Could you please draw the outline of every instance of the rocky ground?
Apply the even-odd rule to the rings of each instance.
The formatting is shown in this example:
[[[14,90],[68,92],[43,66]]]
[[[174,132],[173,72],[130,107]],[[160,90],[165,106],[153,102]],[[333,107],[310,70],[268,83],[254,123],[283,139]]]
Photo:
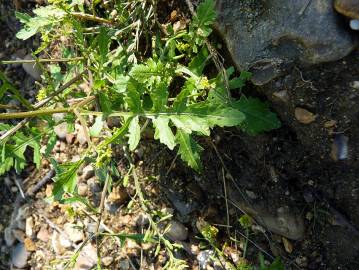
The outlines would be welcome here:
[[[308,54],[298,55],[298,49],[287,39],[281,39],[281,46],[267,48],[265,57],[278,60],[281,50],[288,52],[277,70],[267,66],[246,66],[259,71],[253,82],[245,91],[269,101],[282,120],[282,128],[253,138],[235,129],[215,130],[211,138],[198,138],[205,150],[203,158],[205,170],[200,176],[189,169],[171,152],[155,141],[145,138],[133,156],[146,198],[151,201],[151,211],[160,216],[172,214],[171,229],[167,234],[168,239],[183,245],[183,250],[176,252],[176,256],[187,261],[191,269],[198,269],[207,261],[207,269],[222,269],[208,258],[213,249],[200,238],[198,224],[204,220],[219,228],[218,243],[227,243],[224,252],[234,263],[245,260],[258,265],[258,253],[264,254],[267,261],[279,256],[288,269],[358,269],[359,243],[359,209],[358,154],[359,53],[356,49],[357,32],[349,29],[347,18],[329,13],[329,24],[335,24],[335,31],[324,39],[326,52],[316,50],[322,39],[318,36],[299,51],[308,50]],[[90,269],[97,264],[97,248],[101,255],[103,266],[109,269],[160,269],[168,258],[163,250],[155,257],[156,245],[149,243],[141,244],[133,240],[127,240],[122,247],[119,238],[108,237],[99,243],[90,238],[95,231],[98,218],[80,204],[64,205],[45,200],[51,193],[53,172],[47,160],[43,160],[41,169],[37,170],[31,165],[20,175],[10,174],[3,177],[0,192],[0,267],[4,269],[62,269],[80,246],[82,248],[74,269]],[[100,230],[106,233],[128,233],[143,234],[148,227],[148,219],[137,200],[132,180],[125,188],[117,178],[113,189],[106,199],[105,212]],[[37,44],[37,39],[25,43],[16,40],[15,35],[19,25],[13,15],[14,7],[11,3],[0,3],[1,18],[0,33],[0,59],[24,58]],[[74,133],[68,134],[64,126],[59,126],[56,131],[58,138],[54,151],[55,158],[59,161],[77,160],[86,142],[80,124]],[[84,166],[79,173],[78,192],[95,205],[99,205],[102,188],[91,166]],[[35,93],[34,79],[21,66],[11,65],[2,70],[32,103]],[[255,17],[245,17],[248,31],[260,26],[260,14],[274,1],[268,1],[266,6],[259,5],[239,6],[242,12],[255,9]],[[118,147],[115,151],[119,171],[126,175],[129,166],[122,149]],[[220,32],[230,51],[222,55],[231,55],[241,62],[241,55],[232,52],[231,29]],[[248,231],[241,226],[239,220],[245,212],[255,220]],[[37,3],[25,0],[20,8],[26,11]],[[318,53],[323,53],[316,64],[304,62]],[[332,45],[327,45],[336,38],[345,41]],[[290,20],[289,30],[299,32]],[[219,1],[224,8],[232,1]],[[317,18],[310,11],[305,19]],[[337,52],[335,57],[327,52]]]

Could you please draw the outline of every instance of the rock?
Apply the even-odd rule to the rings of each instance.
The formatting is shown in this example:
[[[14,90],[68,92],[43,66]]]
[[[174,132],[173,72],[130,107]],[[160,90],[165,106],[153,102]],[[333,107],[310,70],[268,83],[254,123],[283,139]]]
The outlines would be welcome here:
[[[279,0],[255,1],[220,0],[216,1],[217,17],[216,27],[226,43],[230,53],[238,69],[251,71],[253,75],[251,79],[257,85],[262,85],[283,73],[283,69],[289,66],[315,64],[337,60],[342,58],[354,50],[358,43],[350,32],[345,30],[338,21],[338,17],[332,6],[332,2],[327,0],[308,1],[296,0],[291,1]]]
[[[88,185],[85,183],[79,183],[77,187],[78,191],[77,189],[78,195],[82,196],[86,196],[88,192]]]
[[[126,259],[122,259],[119,263],[119,269],[122,270],[126,270],[130,269],[130,264],[128,260]]]
[[[56,122],[55,123],[61,122],[60,121],[64,120],[65,116],[65,113],[56,113],[52,115],[52,119]]]
[[[24,243],[24,245],[26,250],[31,252],[36,250],[36,246],[34,242],[29,238],[25,238]]]
[[[88,179],[87,183],[89,192],[94,193],[100,192],[102,191],[99,182],[96,177],[90,177],[92,178]]]
[[[288,91],[286,90],[280,90],[282,91],[278,91],[273,93],[273,97],[285,103],[288,103],[289,99]]]
[[[73,134],[66,134],[66,138],[65,138],[67,143],[69,144],[73,144],[75,140],[75,135]]]
[[[41,71],[37,64],[31,63],[23,63],[22,66],[26,73],[32,77],[34,79],[38,81],[41,80]],[[24,57],[24,60],[33,60],[34,58],[29,54]]]
[[[165,236],[174,241],[183,241],[187,239],[188,235],[188,229],[182,224],[176,221],[171,220],[169,223],[169,227],[170,226],[168,231],[165,235]]]
[[[315,121],[315,120],[317,116],[305,109],[297,107],[296,109],[295,107],[295,117],[300,123],[305,124],[309,124]]]
[[[136,221],[136,226],[140,227],[144,227],[148,225],[149,224],[149,220],[147,215],[142,213],[140,214],[136,217],[135,223]]]
[[[74,224],[68,223],[67,222],[64,226],[64,230],[66,234],[67,234],[69,238],[72,242],[77,243],[81,242],[84,238],[84,234],[82,230]]]
[[[350,83],[350,86],[355,89],[358,90],[359,90],[359,81],[354,81]]]
[[[174,23],[173,25],[173,29],[174,33],[176,33],[182,30],[185,30],[187,27],[186,21],[183,19],[181,20],[180,20]]]
[[[42,226],[37,234],[37,239],[38,239],[44,242],[48,242],[50,238],[49,232],[48,231],[46,227]]]
[[[89,270],[93,268],[97,263],[97,253],[96,249],[93,245],[89,244],[87,244],[80,252],[80,253],[75,265],[74,270]]]
[[[33,217],[29,216],[31,217],[26,218],[25,227],[25,232],[26,236],[31,237],[33,236],[34,232],[33,233],[34,222]]]
[[[27,251],[24,244],[20,243],[16,245],[16,247],[12,250],[11,255],[11,261],[14,266],[18,268],[25,268],[27,265],[27,261],[29,258],[30,254],[31,253]]]
[[[113,257],[109,256],[102,258],[101,261],[103,265],[107,267],[108,266],[109,266],[113,263],[114,259]]]
[[[335,10],[345,16],[355,19],[359,19],[359,1],[355,0],[335,0],[334,4]]]
[[[83,174],[82,175],[85,181],[86,180],[87,180],[95,175],[95,171],[92,165],[90,164],[86,166],[85,166],[82,171]]]
[[[206,269],[207,265],[208,264],[210,263],[212,259],[211,258],[214,254],[215,253],[211,250],[203,250],[205,251],[201,251],[197,256],[197,259],[201,270],[202,269]]]
[[[348,158],[348,154],[349,150],[348,145],[349,138],[346,136],[342,134],[336,134],[332,145],[331,154],[332,159],[336,161],[345,160]]]
[[[349,25],[352,30],[359,30],[359,20],[357,19],[353,19],[352,21],[351,19]]]
[[[16,239],[20,242],[24,242],[25,237],[25,233],[22,230],[16,229],[12,231],[13,234]]]
[[[112,213],[114,213],[129,197],[129,196],[125,188],[119,186],[115,186],[117,187],[114,187],[106,200],[105,205],[106,210]]]
[[[51,239],[52,247],[56,254],[61,255],[65,252],[67,248],[71,247],[71,243],[70,240],[61,235],[56,231],[54,231]]]
[[[85,132],[82,126],[80,126],[78,127],[77,136],[76,135],[77,139],[80,144],[81,145],[85,145],[83,144],[87,143],[87,141],[86,137]]]
[[[15,238],[12,232],[12,231],[11,227],[7,227],[6,229],[5,227],[4,233],[4,237],[6,245],[9,247],[13,245],[16,239]]]
[[[64,122],[60,124],[55,126],[54,129],[54,130],[56,134],[59,139],[64,140],[66,139],[67,131],[67,124],[68,123]]]

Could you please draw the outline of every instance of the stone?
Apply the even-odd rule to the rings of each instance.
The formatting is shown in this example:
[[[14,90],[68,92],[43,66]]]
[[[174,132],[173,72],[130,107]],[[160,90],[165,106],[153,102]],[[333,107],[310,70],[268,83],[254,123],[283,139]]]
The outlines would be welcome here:
[[[46,227],[42,226],[37,234],[37,239],[38,239],[44,242],[48,242],[50,238],[49,232]]]
[[[29,238],[25,238],[24,243],[25,248],[26,250],[31,252],[36,250],[36,246],[34,242],[33,243],[32,239]]]
[[[71,243],[69,239],[67,239],[56,231],[54,231],[52,235],[51,241],[52,247],[56,254],[61,255],[65,252],[67,248],[71,247]]]
[[[24,244],[20,243],[18,243],[11,253],[11,261],[14,266],[18,268],[24,268],[27,266],[27,262],[29,258],[31,253],[27,251]]]
[[[169,229],[165,236],[174,241],[183,241],[187,239],[188,235],[188,230],[184,225],[179,222],[173,220],[169,222]]]
[[[20,242],[24,242],[25,236],[25,235],[24,231],[17,229],[16,229],[12,231],[13,234],[16,239]]]
[[[346,160],[348,158],[349,150],[348,141],[349,143],[349,138],[346,136],[342,134],[336,134],[333,141],[331,148],[331,156],[334,161]]]
[[[82,230],[74,224],[70,223],[66,223],[64,226],[64,230],[66,234],[67,234],[69,238],[72,242],[77,243],[81,242],[84,238],[84,234]]]
[[[87,180],[95,175],[95,171],[92,165],[90,164],[86,166],[85,166],[82,171],[83,174],[82,175],[85,181],[86,180]]]
[[[101,261],[103,265],[107,267],[108,266],[109,266],[113,263],[114,259],[113,257],[109,256],[102,258]]]
[[[352,21],[351,19],[349,25],[352,30],[359,30],[359,20],[357,19],[353,19]]]
[[[29,216],[31,217],[26,218],[25,225],[25,232],[26,236],[31,237],[33,236],[34,232],[33,233],[34,222],[33,217]]]
[[[65,113],[56,113],[52,115],[52,119],[56,122],[55,123],[61,122],[60,121],[64,120],[65,116]]]
[[[126,259],[122,259],[119,263],[119,269],[122,270],[126,270],[130,269],[130,265],[128,260]]]
[[[81,145],[85,145],[83,144],[87,143],[87,141],[86,137],[85,132],[82,126],[80,126],[78,127],[77,136],[76,135],[77,139],[80,144]]]
[[[4,232],[4,236],[5,242],[8,247],[12,246],[14,244],[16,239],[15,238],[12,232],[12,231],[11,227],[6,227],[8,228],[5,228]]]
[[[334,2],[334,6],[335,10],[345,16],[355,19],[359,19],[359,1],[357,0],[335,0]]]
[[[22,66],[26,73],[32,77],[33,79],[38,81],[41,80],[41,71],[37,64],[31,63],[23,63]],[[24,60],[33,60],[34,58],[29,54],[24,57]]]
[[[254,84],[262,85],[284,73],[287,68],[294,65],[311,65],[341,59],[355,49],[358,43],[351,32],[346,29],[344,25],[338,22],[338,16],[332,6],[332,2],[327,0],[308,1],[298,0],[289,1],[283,0],[250,0],[246,1],[228,0],[216,0],[217,21],[215,27],[223,38],[235,64],[239,70],[249,70],[253,75],[251,79]]]
[[[60,124],[55,126],[54,129],[54,130],[56,134],[59,139],[64,140],[66,139],[67,131],[67,123],[65,122],[61,123]]]
[[[80,253],[75,265],[74,270],[89,270],[93,268],[97,263],[97,253],[96,249],[93,245],[89,244],[87,244],[80,252]]]
[[[119,186],[115,186],[117,187],[114,187],[106,200],[105,205],[105,209],[108,211],[112,213],[116,212],[119,207],[129,198],[129,196],[125,188]]]
[[[79,183],[77,187],[77,189],[78,195],[82,196],[86,196],[88,192],[88,185],[85,183]]]

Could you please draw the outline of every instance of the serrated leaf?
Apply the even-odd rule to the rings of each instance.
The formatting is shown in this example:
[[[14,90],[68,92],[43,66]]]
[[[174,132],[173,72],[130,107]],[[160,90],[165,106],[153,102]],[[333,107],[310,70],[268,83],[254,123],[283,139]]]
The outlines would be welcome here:
[[[241,97],[238,101],[234,102],[233,106],[240,111],[245,115],[245,120],[241,128],[246,132],[251,135],[255,135],[263,132],[278,128],[282,125],[281,124],[275,113],[271,112],[269,108],[269,105],[256,98],[248,97],[250,98]]]
[[[206,66],[209,53],[206,47],[203,47],[198,54],[198,55],[195,56],[189,64],[188,67],[192,72],[198,76],[201,76],[203,72],[204,67]]]
[[[112,112],[112,103],[108,96],[107,97],[106,93],[100,92],[98,94],[100,106],[102,111],[106,114],[108,114]]]
[[[55,181],[53,191],[53,195],[55,199],[60,200],[62,199],[62,195],[66,192],[73,193],[75,189],[77,182],[77,171],[84,162],[84,158],[83,158],[76,162],[62,164],[57,166],[58,171],[54,179]]]
[[[128,144],[129,142],[129,148],[131,151],[135,150],[140,140],[141,129],[139,123],[139,118],[140,117],[136,116],[131,121],[129,125],[129,139]]]
[[[200,159],[200,153],[203,149],[200,145],[195,142],[189,134],[185,132],[180,129],[178,129],[176,135],[176,140],[179,145],[179,150],[178,152],[183,160],[192,168],[198,172],[202,170],[202,165]]]
[[[111,38],[106,28],[101,26],[100,33],[98,36],[98,47],[101,59],[101,63],[103,64],[105,63],[107,59],[107,55],[109,51],[109,47],[111,39]]]
[[[117,77],[113,85],[114,85],[114,90],[119,93],[125,93],[126,91],[128,82],[130,78],[128,76],[121,75]]]
[[[160,115],[152,120],[155,128],[155,133],[154,138],[160,140],[160,142],[168,146],[169,149],[173,150],[176,145],[175,138],[170,127],[169,126],[169,118],[166,116],[162,116]]]
[[[51,153],[57,141],[57,136],[55,132],[51,132],[51,133],[48,140],[46,147],[45,154],[44,152],[45,157],[49,157],[49,156]]]

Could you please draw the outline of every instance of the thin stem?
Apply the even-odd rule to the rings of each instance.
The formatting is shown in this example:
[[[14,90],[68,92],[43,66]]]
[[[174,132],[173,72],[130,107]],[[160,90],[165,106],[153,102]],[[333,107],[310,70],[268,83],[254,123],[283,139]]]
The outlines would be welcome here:
[[[8,119],[27,118],[31,118],[36,116],[40,116],[49,115],[57,113],[65,113],[72,112],[73,109],[71,108],[58,108],[54,109],[47,109],[32,111],[25,112],[7,113],[2,113],[0,114],[0,118],[1,120]]]
[[[82,57],[75,57],[73,58],[67,58],[49,59],[26,59],[12,60],[8,60],[0,61],[0,64],[12,64],[35,63],[53,63],[68,62],[84,60],[86,58]]]
[[[34,105],[34,108],[37,109],[45,105],[46,104],[53,98],[69,87],[76,82],[82,78],[83,74],[84,73],[80,73],[62,86],[55,92],[50,96]],[[27,122],[28,124],[29,118],[25,119],[24,119],[21,121],[15,126],[3,134],[0,138],[0,143],[3,143],[6,138],[14,134],[15,133],[25,125],[26,125]]]
[[[108,24],[113,25],[114,23],[115,22],[106,19],[89,14],[82,13],[78,12],[71,12],[71,16],[72,15],[80,19],[92,21],[100,23]]]

